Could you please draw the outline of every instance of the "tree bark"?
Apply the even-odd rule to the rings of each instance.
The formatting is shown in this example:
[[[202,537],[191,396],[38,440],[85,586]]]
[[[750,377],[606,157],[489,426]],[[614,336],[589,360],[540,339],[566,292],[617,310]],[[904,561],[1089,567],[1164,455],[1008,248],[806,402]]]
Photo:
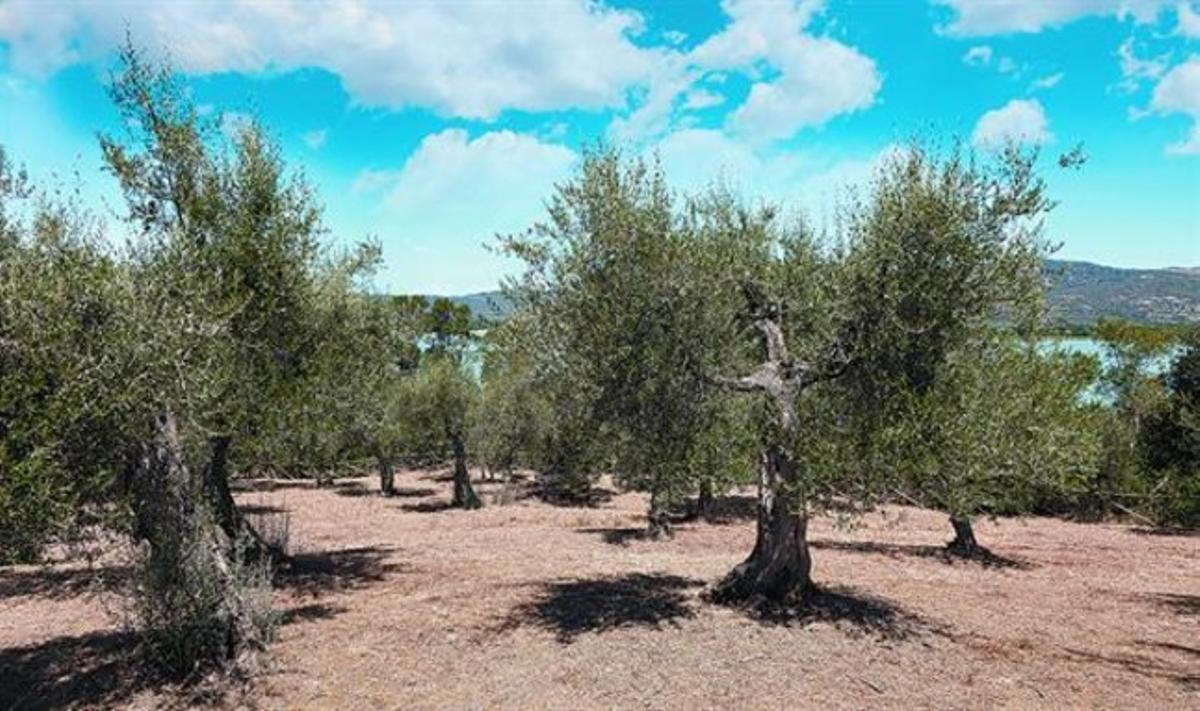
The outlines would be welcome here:
[[[235,542],[225,532],[211,490],[212,472],[223,466],[228,441],[220,446],[208,468],[199,480],[185,464],[175,414],[167,408],[156,419],[156,432],[153,442],[146,447],[133,482],[133,504],[140,534],[149,545],[147,569],[183,582],[206,571],[214,571],[220,592],[220,603],[215,620],[222,627],[225,643],[225,656],[230,659],[239,658],[243,652],[261,650],[264,641],[255,622],[250,603],[245,598],[235,569],[238,563]]]
[[[711,520],[713,511],[714,497],[712,484],[709,480],[705,480],[700,483],[697,499],[696,510],[696,514],[697,518],[707,521]]]
[[[798,434],[797,396],[804,389],[823,380],[839,377],[847,368],[847,361],[839,355],[819,367],[792,359],[788,352],[779,319],[779,308],[768,310],[754,322],[762,337],[765,354],[763,362],[748,375],[737,378],[716,378],[717,383],[741,392],[761,393],[769,397],[774,411],[774,432],[765,443],[760,472],[756,545],[748,558],[714,586],[709,597],[720,603],[744,603],[762,600],[779,603],[799,603],[811,589],[811,557],[806,536],[807,514],[802,480],[787,448]]]
[[[229,448],[233,439],[228,434],[210,438],[210,461],[204,472],[204,488],[216,519],[230,544],[241,546],[246,557],[251,560],[259,560],[266,556],[276,560],[284,557],[284,552],[267,543],[237,508],[229,486],[227,466]]]
[[[376,453],[379,470],[380,484],[380,489],[383,496],[392,497],[395,493],[395,475],[391,459],[380,449]]]
[[[800,602],[811,587],[811,558],[806,536],[807,516],[802,510],[795,510],[784,491],[783,483],[790,480],[794,474],[789,455],[780,447],[772,446],[764,453],[760,477],[756,544],[750,556],[715,586],[711,594],[713,600],[720,603],[743,603],[761,599],[773,602]]]
[[[232,439],[228,434],[210,438],[210,460],[205,472],[205,487],[214,510],[218,522],[231,541],[238,540],[241,519],[228,484],[227,472],[228,452]]]
[[[662,500],[661,495],[657,492],[651,492],[650,505],[647,517],[648,522],[647,531],[647,536],[652,539],[669,538],[673,536],[673,531],[668,511]]]
[[[454,489],[453,493],[452,506],[467,509],[475,509],[480,508],[482,504],[471,484],[467,462],[467,455],[465,445],[459,432],[451,430],[447,433],[452,445],[454,461],[453,480]]]
[[[950,521],[955,533],[955,538],[947,544],[947,550],[953,554],[968,557],[973,557],[984,552],[984,549],[977,543],[970,518],[951,516]]]

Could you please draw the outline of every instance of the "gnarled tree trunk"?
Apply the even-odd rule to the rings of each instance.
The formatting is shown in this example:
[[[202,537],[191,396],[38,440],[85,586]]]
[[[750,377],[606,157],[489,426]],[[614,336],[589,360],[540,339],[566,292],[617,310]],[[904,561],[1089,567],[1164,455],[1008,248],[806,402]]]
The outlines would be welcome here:
[[[750,556],[714,587],[711,596],[715,602],[736,603],[762,599],[777,602],[800,602],[811,587],[811,558],[806,536],[807,516],[803,510],[796,510],[786,493],[784,483],[790,481],[794,475],[793,465],[787,452],[774,445],[764,452],[760,477],[756,544]]]
[[[467,454],[461,433],[450,429],[446,434],[451,442],[454,460],[453,471],[453,491],[452,506],[467,509],[481,508],[482,504],[471,484],[467,462]]]
[[[210,438],[210,461],[204,472],[204,488],[216,519],[230,543],[242,546],[245,556],[250,559],[257,560],[267,556],[276,559],[283,557],[284,552],[276,549],[267,543],[237,508],[229,486],[227,466],[229,448],[233,439],[228,435],[221,435]]]
[[[763,338],[765,359],[750,375],[738,378],[718,378],[718,383],[739,391],[763,393],[770,398],[775,418],[775,429],[763,451],[760,478],[756,545],[750,556],[714,587],[710,595],[716,602],[737,603],[763,599],[775,602],[800,601],[811,588],[811,559],[806,537],[807,516],[803,483],[787,448],[798,434],[796,398],[804,389],[824,379],[840,376],[847,363],[843,360],[817,367],[792,359],[788,353],[779,321],[779,308],[767,308],[755,323]]]
[[[144,566],[142,595],[159,596],[155,603],[170,614],[204,615],[206,627],[219,629],[223,643],[220,651],[226,659],[238,659],[244,652],[262,649],[264,641],[238,575],[239,560],[236,541],[226,534],[211,488],[214,465],[223,466],[225,443],[214,454],[217,458],[199,478],[185,464],[174,413],[165,409],[156,419],[156,437],[146,448],[134,475],[131,490],[139,535],[150,545]],[[192,598],[210,600],[208,610],[175,610],[172,604],[164,601],[193,590],[209,596],[214,585],[220,592],[216,598]],[[150,624],[163,624],[159,617],[151,617]],[[195,617],[178,621],[190,624],[196,622]],[[148,629],[153,635],[160,630]]]

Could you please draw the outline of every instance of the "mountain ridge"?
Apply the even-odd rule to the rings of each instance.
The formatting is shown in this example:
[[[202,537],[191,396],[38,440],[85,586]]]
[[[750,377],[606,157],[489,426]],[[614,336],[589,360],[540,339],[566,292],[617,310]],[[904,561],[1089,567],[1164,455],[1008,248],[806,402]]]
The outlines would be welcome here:
[[[1155,268],[1129,268],[1108,266],[1086,261],[1053,259],[1046,262],[1051,321],[1061,325],[1088,326],[1103,318],[1119,318],[1146,324],[1200,324],[1200,266]],[[450,296],[451,301],[469,306],[473,315],[484,321],[504,320],[512,310],[512,305],[499,290],[493,290]]]

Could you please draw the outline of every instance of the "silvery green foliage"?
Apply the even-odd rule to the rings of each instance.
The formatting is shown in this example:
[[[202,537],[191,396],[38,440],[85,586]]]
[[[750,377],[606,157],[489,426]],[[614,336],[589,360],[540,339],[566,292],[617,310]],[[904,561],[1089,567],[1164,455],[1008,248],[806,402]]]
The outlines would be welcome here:
[[[188,647],[204,658],[180,659],[175,670],[238,658],[262,641],[264,613],[240,549],[249,544],[248,558],[263,555],[255,535],[232,506],[225,455],[232,442],[233,464],[274,465],[289,443],[277,435],[299,425],[321,427],[320,444],[346,437],[340,420],[307,421],[297,406],[314,403],[326,415],[347,400],[340,385],[360,348],[362,281],[378,254],[371,245],[339,255],[323,247],[319,208],[305,181],[286,170],[278,150],[260,126],[250,126],[228,143],[197,113],[169,67],[148,62],[135,48],[125,47],[110,92],[127,134],[100,139],[106,164],[124,193],[132,236],[124,247],[109,247],[98,224],[64,198],[40,197],[25,211],[9,207],[29,194],[7,166],[2,175],[3,241],[0,245],[0,334],[4,369],[0,373],[0,465],[0,509],[5,558],[32,558],[46,541],[61,540],[80,524],[108,523],[128,532],[148,550],[139,579],[167,583],[142,585],[141,624],[150,641],[173,629],[204,628],[223,644]],[[170,602],[175,595],[220,602],[191,607]]]
[[[918,143],[894,157],[881,168],[867,193],[847,206],[846,223],[852,330],[848,338],[857,363],[841,384],[851,414],[851,458],[863,469],[891,468],[905,493],[963,519],[983,513],[1028,511],[1035,502],[1032,491],[1070,490],[1095,464],[1095,439],[1079,428],[1086,418],[1080,396],[1088,381],[1071,364],[1036,354],[1033,345],[1044,317],[1042,262],[1051,249],[1042,234],[1042,218],[1053,207],[1036,172],[1037,155],[1010,148],[995,157],[979,159],[956,149],[942,155]]]
[[[599,147],[586,155],[577,178],[559,187],[548,203],[548,221],[504,240],[503,249],[527,262],[527,273],[508,287],[508,295],[523,309],[515,346],[528,356],[533,380],[546,384],[551,411],[566,413],[548,435],[558,441],[543,466],[559,475],[575,475],[583,464],[607,466],[625,486],[650,492],[654,509],[661,512],[695,491],[699,479],[714,465],[710,440],[728,420],[721,411],[726,402],[709,384],[714,355],[731,325],[710,320],[724,315],[709,309],[708,265],[695,250],[702,235],[698,205],[689,217],[672,194],[659,167],[637,160],[626,160],[616,151]],[[594,461],[598,452],[608,453],[604,460]]]

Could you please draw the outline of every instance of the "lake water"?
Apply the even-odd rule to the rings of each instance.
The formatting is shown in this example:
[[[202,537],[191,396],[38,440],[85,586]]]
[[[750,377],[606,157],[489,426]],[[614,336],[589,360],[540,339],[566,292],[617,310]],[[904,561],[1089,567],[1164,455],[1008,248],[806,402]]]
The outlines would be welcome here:
[[[1061,352],[1082,354],[1092,356],[1098,359],[1103,367],[1107,367],[1110,363],[1106,350],[1101,342],[1092,338],[1072,337],[1046,338],[1041,344],[1048,350],[1057,350]],[[1160,374],[1166,372],[1179,351],[1179,347],[1175,347],[1162,356],[1153,360],[1149,365],[1148,371],[1153,374]]]

